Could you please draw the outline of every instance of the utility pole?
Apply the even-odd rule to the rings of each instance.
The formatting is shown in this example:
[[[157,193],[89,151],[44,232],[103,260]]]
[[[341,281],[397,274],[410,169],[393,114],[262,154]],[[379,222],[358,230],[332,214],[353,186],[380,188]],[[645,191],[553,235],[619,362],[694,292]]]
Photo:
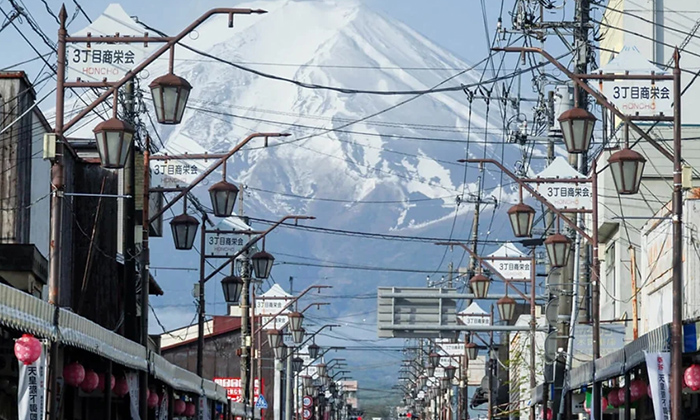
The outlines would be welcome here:
[[[284,420],[292,420],[293,385],[294,375],[292,365],[292,361],[293,357],[294,347],[288,348],[288,352],[286,360],[286,372],[285,395],[285,402],[284,411],[285,413]],[[290,295],[294,295],[293,284],[293,277],[291,276],[289,277],[290,289]]]

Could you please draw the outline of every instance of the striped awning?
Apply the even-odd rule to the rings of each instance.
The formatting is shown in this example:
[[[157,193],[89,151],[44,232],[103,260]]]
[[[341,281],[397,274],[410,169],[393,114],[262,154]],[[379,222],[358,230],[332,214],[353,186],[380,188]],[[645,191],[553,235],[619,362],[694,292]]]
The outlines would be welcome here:
[[[167,361],[159,355],[148,351],[145,347],[105,328],[64,308],[58,309],[57,326],[54,322],[55,307],[31,295],[6,285],[0,284],[0,324],[20,331],[32,333],[36,336],[85,350],[103,357],[131,369],[149,372],[176,390],[197,394],[203,394],[210,399],[222,402],[227,402],[225,389],[219,386],[212,381],[204,379]]]

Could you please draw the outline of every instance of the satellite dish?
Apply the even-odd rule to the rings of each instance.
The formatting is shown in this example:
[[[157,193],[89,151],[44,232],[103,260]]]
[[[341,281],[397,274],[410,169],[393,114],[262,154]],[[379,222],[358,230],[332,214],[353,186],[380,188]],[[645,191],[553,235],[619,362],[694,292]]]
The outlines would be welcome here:
[[[557,325],[558,318],[559,298],[555,297],[549,301],[546,305],[545,310],[545,317],[549,325],[553,326]]]
[[[553,331],[547,335],[544,345],[544,358],[547,363],[552,363],[556,360],[557,340],[557,331]]]

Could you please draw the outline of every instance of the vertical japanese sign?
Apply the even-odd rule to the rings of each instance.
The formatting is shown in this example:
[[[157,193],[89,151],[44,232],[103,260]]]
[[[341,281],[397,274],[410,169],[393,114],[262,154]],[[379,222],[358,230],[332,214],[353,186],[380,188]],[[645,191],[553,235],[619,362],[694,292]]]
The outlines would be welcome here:
[[[45,416],[46,404],[46,398],[47,376],[46,363],[47,357],[45,348],[43,345],[41,355],[33,364],[25,365],[19,361],[18,404],[18,420],[43,420]]]
[[[163,393],[156,418],[159,420],[168,420],[168,404],[169,406],[168,396],[167,392]]]
[[[134,372],[126,372],[126,380],[128,384],[129,391],[130,409],[131,416],[132,420],[140,420],[139,401],[139,384],[138,375]]]
[[[670,352],[651,353],[645,352],[645,355],[649,379],[649,385],[651,389],[655,418],[657,420],[670,420],[670,389],[669,385],[670,371]]]

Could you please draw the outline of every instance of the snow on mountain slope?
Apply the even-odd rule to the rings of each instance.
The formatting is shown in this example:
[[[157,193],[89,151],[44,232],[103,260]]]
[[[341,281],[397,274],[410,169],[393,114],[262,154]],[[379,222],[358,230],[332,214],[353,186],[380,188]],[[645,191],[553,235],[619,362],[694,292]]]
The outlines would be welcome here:
[[[212,152],[228,149],[252,131],[281,131],[293,133],[285,146],[274,138],[267,149],[259,148],[238,154],[229,173],[235,180],[256,188],[293,195],[324,197],[361,201],[380,190],[394,201],[413,199],[436,199],[428,213],[407,202],[392,209],[391,223],[383,228],[399,229],[436,220],[454,210],[455,196],[462,194],[464,170],[455,160],[465,157],[467,147],[470,155],[501,157],[501,145],[482,147],[485,122],[484,104],[475,101],[471,122],[471,137],[467,139],[469,107],[466,96],[461,92],[414,95],[387,95],[351,94],[321,89],[310,89],[256,75],[179,48],[177,54],[176,72],[189,80],[194,87],[183,124],[166,133],[168,149],[174,152],[187,150],[186,142],[194,141]],[[302,82],[353,89],[388,91],[425,90],[444,82],[443,87],[477,82],[481,75],[464,63],[403,24],[376,13],[356,1],[304,1],[282,0],[257,2],[241,6],[267,9],[268,15],[237,17],[235,29],[226,28],[225,19],[214,19],[198,29],[198,39],[186,43],[217,57],[251,68]],[[251,189],[255,204],[274,214],[308,210],[308,203],[256,193]],[[502,140],[498,113],[492,109],[490,132],[496,135],[490,140]],[[375,114],[379,114],[357,124],[352,122]],[[467,192],[476,185],[467,183]]]

